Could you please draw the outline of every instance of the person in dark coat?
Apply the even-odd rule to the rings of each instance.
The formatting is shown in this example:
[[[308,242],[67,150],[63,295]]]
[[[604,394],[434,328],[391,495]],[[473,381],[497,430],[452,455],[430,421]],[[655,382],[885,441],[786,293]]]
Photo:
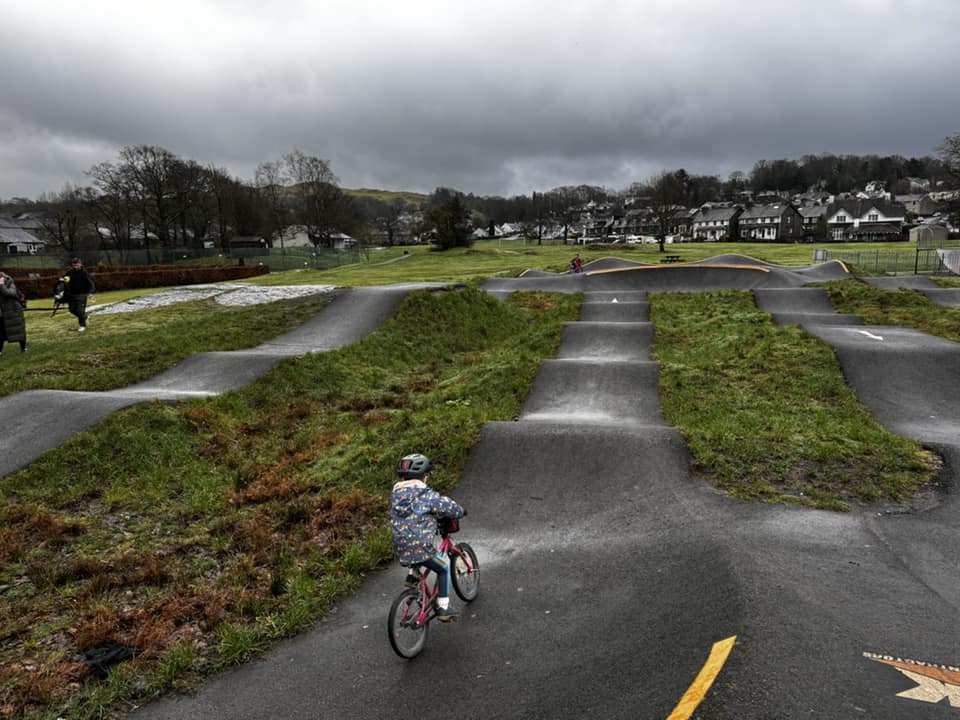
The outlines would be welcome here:
[[[23,310],[19,300],[19,294],[13,278],[0,270],[0,353],[2,353],[3,347],[6,342],[18,342],[23,353],[26,349],[26,328]]]
[[[71,267],[65,274],[62,279],[65,284],[69,312],[78,318],[78,332],[86,331],[87,317],[86,309],[88,296],[95,292],[95,284],[79,258],[74,258],[71,263]]]

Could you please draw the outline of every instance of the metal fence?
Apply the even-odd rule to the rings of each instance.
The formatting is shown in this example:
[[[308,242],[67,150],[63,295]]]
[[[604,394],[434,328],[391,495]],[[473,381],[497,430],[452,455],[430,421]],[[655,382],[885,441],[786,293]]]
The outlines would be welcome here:
[[[817,249],[814,253],[814,262],[820,262],[830,260],[837,260],[841,261],[856,272],[876,274],[951,274],[939,258],[935,247],[912,250],[847,250]]]
[[[88,268],[94,269],[98,266],[137,265],[214,264],[265,264],[275,271],[300,268],[323,269],[359,262],[359,254],[356,249],[342,250],[306,248],[270,248],[267,254],[226,253],[219,249],[173,248],[162,248],[146,250],[107,250],[85,251],[80,256]],[[55,253],[40,253],[34,254],[20,253],[0,255],[0,266],[8,269],[65,268],[70,264],[71,255],[62,251]]]

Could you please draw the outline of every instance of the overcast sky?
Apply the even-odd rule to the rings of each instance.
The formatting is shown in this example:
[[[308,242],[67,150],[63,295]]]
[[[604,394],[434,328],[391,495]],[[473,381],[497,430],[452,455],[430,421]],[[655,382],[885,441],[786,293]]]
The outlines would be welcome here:
[[[748,172],[756,161],[823,153],[931,156],[946,136],[960,133],[960,2],[956,0],[480,0],[282,0],[121,0],[0,0],[0,199],[60,191],[66,184],[89,185],[85,171],[98,162],[115,161],[124,145],[158,145],[186,159],[222,167],[241,179],[252,180],[255,167],[296,148],[327,160],[343,186],[422,191],[444,186],[481,195],[512,195],[583,183],[621,189],[666,169],[727,176],[736,169]]]

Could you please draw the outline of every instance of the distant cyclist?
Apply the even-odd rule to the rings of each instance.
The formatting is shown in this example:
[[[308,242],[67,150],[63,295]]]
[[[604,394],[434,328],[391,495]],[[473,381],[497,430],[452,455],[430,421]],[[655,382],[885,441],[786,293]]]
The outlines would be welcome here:
[[[438,518],[462,518],[465,514],[464,509],[453,500],[429,488],[425,482],[433,466],[428,458],[419,453],[405,456],[399,461],[396,472],[398,479],[392,490],[390,513],[393,547],[399,562],[410,569],[419,564],[437,573],[436,619],[446,622],[456,619],[457,613],[449,608],[449,562],[445,554],[439,552],[434,541],[436,535]],[[415,576],[410,575],[407,582],[416,582]]]
[[[582,273],[582,262],[579,251],[577,252],[571,261],[571,269],[573,273]]]

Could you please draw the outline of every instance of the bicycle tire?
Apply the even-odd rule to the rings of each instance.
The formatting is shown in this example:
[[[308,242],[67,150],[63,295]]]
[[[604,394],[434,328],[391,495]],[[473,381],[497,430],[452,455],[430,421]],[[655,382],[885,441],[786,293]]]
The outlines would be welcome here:
[[[420,593],[417,589],[407,588],[397,595],[391,606],[387,624],[388,636],[393,650],[400,656],[407,659],[417,656],[422,650],[426,642],[429,624],[427,620],[417,626],[415,622],[420,610]]]
[[[468,543],[463,542],[456,545],[460,553],[451,553],[451,567],[450,571],[452,584],[457,595],[465,602],[470,602],[477,597],[479,589],[479,565],[475,551]],[[469,570],[461,554],[467,557],[470,566]]]

